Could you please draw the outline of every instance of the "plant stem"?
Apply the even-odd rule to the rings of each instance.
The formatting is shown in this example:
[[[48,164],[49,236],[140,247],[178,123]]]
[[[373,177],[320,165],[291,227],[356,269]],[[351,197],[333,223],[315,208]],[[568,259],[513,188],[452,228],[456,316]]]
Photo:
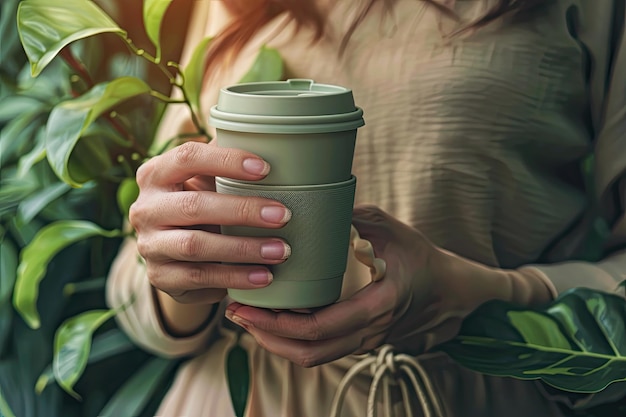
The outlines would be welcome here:
[[[207,137],[209,141],[211,139],[206,130],[202,125],[198,116],[195,112],[193,108],[186,92],[183,87],[183,83],[179,83],[176,79],[176,76],[169,71],[169,67],[174,67],[180,75],[184,77],[178,65],[172,62],[165,64],[161,61],[157,61],[155,57],[150,54],[143,49],[136,46],[130,38],[125,38],[126,43],[130,50],[137,55],[145,59],[158,67],[161,71],[168,79],[171,85],[180,89],[183,95],[183,100],[177,101],[169,99],[165,100],[160,96],[165,97],[164,95],[155,91],[151,93],[154,97],[158,98],[168,103],[186,104],[190,110],[192,122],[198,131],[199,135]],[[158,96],[154,94],[160,94]]]
[[[64,48],[60,53],[61,56],[72,69],[76,71],[78,76],[87,84],[89,88],[92,88],[95,84],[89,73],[83,63],[78,60],[74,55],[69,48]]]
[[[60,55],[65,61],[77,74],[86,84],[88,89],[92,88],[96,85],[83,63],[79,61],[71,51],[70,48],[64,48],[60,53]],[[134,136],[128,131],[124,127],[116,118],[114,112],[103,116],[119,134],[130,143],[133,150],[143,155],[147,155],[147,151],[139,144]]]

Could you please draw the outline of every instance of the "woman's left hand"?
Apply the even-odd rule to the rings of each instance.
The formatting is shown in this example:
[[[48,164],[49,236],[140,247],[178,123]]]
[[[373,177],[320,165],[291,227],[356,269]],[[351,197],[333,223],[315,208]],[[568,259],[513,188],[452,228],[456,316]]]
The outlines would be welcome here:
[[[349,298],[311,313],[284,311],[277,312],[233,303],[227,308],[226,316],[249,332],[262,347],[301,366],[310,367],[329,362],[351,354],[365,353],[386,344],[392,344],[397,350],[416,355],[437,344],[452,338],[456,333],[463,318],[472,310],[490,298],[512,299],[520,281],[528,278],[519,272],[489,268],[439,249],[417,230],[399,221],[376,207],[368,206],[354,209],[353,224],[363,238],[371,242],[376,256],[383,259],[387,264],[386,277],[368,285]]]

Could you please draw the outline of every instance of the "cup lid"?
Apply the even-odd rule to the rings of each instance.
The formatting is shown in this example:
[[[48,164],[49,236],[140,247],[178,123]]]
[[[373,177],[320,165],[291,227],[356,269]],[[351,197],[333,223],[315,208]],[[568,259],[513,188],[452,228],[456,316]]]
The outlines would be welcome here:
[[[247,83],[221,88],[217,105],[210,110],[210,123],[217,128],[247,132],[272,133],[310,133],[348,130],[355,129],[364,125],[362,110],[355,106],[352,90],[339,86],[317,83],[308,79],[290,79],[286,81]]]

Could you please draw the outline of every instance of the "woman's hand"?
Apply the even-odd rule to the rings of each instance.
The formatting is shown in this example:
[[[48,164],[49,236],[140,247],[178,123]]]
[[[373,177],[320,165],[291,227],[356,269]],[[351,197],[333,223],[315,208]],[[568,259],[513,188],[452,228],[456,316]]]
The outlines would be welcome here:
[[[226,295],[226,288],[251,289],[267,286],[273,278],[266,265],[282,263],[289,255],[290,249],[282,240],[270,238],[245,238],[220,235],[218,225],[242,225],[267,228],[280,228],[290,219],[291,213],[279,202],[263,199],[223,195],[215,192],[214,177],[219,176],[243,180],[259,180],[269,173],[270,166],[259,157],[247,152],[194,142],[188,142],[148,161],[136,172],[141,194],[130,210],[130,221],[137,233],[138,250],[146,262],[148,278],[154,287],[171,296],[178,304],[209,304],[218,302]],[[224,265],[220,262],[250,264],[243,266]]]
[[[365,353],[389,342],[399,351],[417,354],[454,336],[463,318],[472,310],[487,300],[496,298],[513,300],[515,291],[526,288],[525,278],[515,271],[508,271],[487,267],[446,252],[436,247],[417,230],[406,225],[375,207],[355,208],[353,222],[363,239],[371,241],[377,257],[384,259],[387,266],[386,276],[381,280],[370,284],[345,300],[311,313],[275,312],[234,303],[227,308],[226,316],[253,334],[259,345],[304,367],[319,365],[352,354]]]

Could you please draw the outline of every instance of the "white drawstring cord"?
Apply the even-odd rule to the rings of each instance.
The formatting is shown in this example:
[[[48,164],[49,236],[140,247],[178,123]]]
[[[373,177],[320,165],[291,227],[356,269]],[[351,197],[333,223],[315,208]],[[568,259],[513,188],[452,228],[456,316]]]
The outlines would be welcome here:
[[[333,400],[330,417],[339,417],[344,400],[348,390],[355,377],[370,366],[372,370],[373,378],[368,395],[367,408],[367,417],[377,417],[376,399],[382,382],[383,400],[383,405],[385,412],[385,417],[394,417],[393,406],[391,399],[391,385],[393,380],[398,384],[401,392],[405,415],[409,417],[413,417],[413,411],[411,407],[410,396],[411,392],[401,374],[405,375],[411,382],[412,387],[420,402],[424,417],[444,417],[442,406],[431,382],[426,372],[417,359],[405,354],[394,354],[392,346],[384,345],[377,356],[368,356],[353,366],[339,383],[337,392]]]
[[[391,345],[384,345],[377,356],[370,355],[358,362],[348,371],[340,382],[332,404],[330,417],[340,417],[341,408],[350,385],[356,376],[370,366],[373,377],[368,396],[367,407],[367,417],[377,417],[376,399],[382,382],[382,397],[385,417],[395,417],[391,396],[391,386],[393,381],[399,386],[406,417],[414,417],[410,399],[410,391],[405,380],[401,374],[405,374],[409,380],[422,408],[424,417],[444,417],[441,404],[432,384],[427,374],[417,359],[405,354],[395,354]],[[385,261],[375,257],[374,251],[370,242],[361,238],[356,228],[352,225],[351,234],[351,245],[354,249],[355,256],[358,261],[369,267],[373,282],[378,281],[384,278],[386,271]]]

